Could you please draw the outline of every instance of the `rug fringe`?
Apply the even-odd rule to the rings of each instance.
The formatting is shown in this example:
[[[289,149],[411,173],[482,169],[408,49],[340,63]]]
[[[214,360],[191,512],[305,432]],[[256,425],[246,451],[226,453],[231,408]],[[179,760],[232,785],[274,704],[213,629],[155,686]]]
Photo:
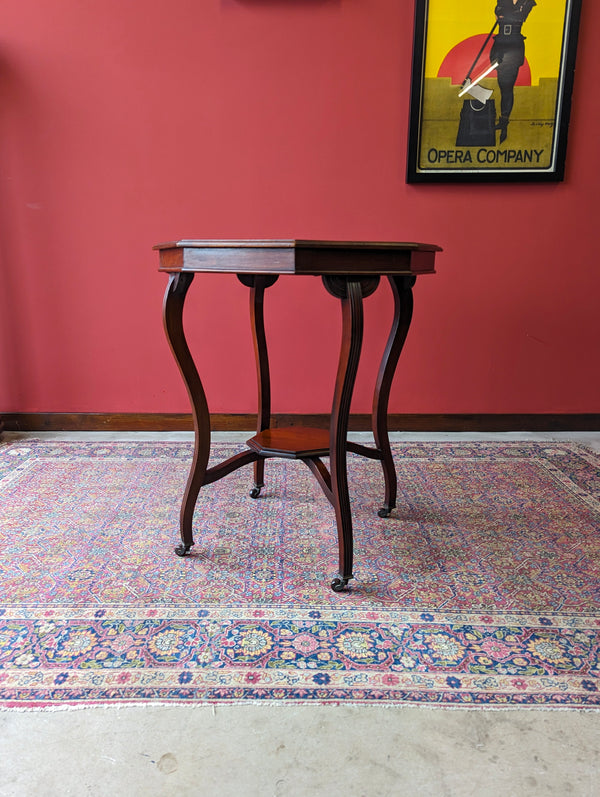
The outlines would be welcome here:
[[[214,716],[219,708],[232,706],[241,707],[256,707],[261,706],[273,708],[301,707],[359,709],[363,711],[418,709],[422,711],[457,711],[477,713],[498,712],[569,712],[600,713],[600,706],[558,705],[496,705],[484,704],[476,706],[472,705],[448,704],[440,705],[411,702],[396,703],[392,702],[377,703],[338,701],[323,702],[303,700],[259,700],[246,699],[214,702],[166,701],[155,701],[147,702],[139,701],[83,705],[65,704],[45,706],[0,706],[0,714],[19,713],[48,713],[105,710],[122,711],[134,708],[156,709],[177,708],[186,708],[191,710],[211,708]]]

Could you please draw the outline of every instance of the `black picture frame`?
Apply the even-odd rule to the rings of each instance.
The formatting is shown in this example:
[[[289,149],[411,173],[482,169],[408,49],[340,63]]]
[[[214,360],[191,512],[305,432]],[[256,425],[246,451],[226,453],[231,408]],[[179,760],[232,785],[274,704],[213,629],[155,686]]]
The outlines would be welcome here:
[[[416,0],[407,167],[406,180],[410,183],[441,182],[501,182],[560,181],[564,179],[567,142],[581,6],[581,0],[554,0],[545,6],[543,0]],[[489,10],[489,24],[480,30]]]

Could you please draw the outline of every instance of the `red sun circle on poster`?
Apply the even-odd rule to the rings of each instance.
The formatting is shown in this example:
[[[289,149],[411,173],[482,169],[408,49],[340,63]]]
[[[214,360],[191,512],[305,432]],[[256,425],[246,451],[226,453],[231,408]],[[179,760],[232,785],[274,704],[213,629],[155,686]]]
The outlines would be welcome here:
[[[478,34],[462,41],[452,48],[445,57],[438,72],[438,77],[451,78],[453,84],[460,86],[464,81],[487,37],[487,34]],[[471,75],[471,79],[474,79],[490,65],[490,51],[494,40],[490,38]],[[531,71],[527,59],[519,71],[516,86],[531,86]],[[496,77],[496,71],[490,73],[489,77]]]

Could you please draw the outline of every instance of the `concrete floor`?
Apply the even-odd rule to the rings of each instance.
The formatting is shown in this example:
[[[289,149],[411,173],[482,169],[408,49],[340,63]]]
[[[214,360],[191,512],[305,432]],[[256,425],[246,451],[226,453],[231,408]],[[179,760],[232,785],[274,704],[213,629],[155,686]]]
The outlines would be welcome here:
[[[600,797],[600,712],[557,710],[487,710],[325,706],[234,705],[213,707],[137,707],[48,712],[0,712],[0,797],[67,797],[71,795],[146,797],[177,795],[264,797],[298,797],[336,793],[360,797],[415,796],[450,797],[517,797],[533,795]],[[394,439],[479,439],[578,440],[600,452],[600,434],[522,434],[491,435],[394,435]],[[98,433],[75,436],[111,439],[156,439],[155,435]],[[168,439],[190,439],[188,434],[169,435]]]
[[[97,709],[50,713],[0,713],[0,795],[47,797],[78,795],[145,797],[149,795],[196,795],[222,797],[286,797],[312,795],[346,794],[355,797],[387,797],[391,795],[502,797],[526,795],[599,795],[600,715],[567,711],[483,711],[404,708],[240,705],[242,706]]]

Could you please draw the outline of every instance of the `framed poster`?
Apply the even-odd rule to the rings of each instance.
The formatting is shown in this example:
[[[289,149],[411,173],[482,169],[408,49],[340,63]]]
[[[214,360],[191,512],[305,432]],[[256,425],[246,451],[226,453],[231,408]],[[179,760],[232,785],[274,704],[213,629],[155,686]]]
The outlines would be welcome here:
[[[506,181],[559,181],[563,179],[581,0],[416,0],[407,182]]]

